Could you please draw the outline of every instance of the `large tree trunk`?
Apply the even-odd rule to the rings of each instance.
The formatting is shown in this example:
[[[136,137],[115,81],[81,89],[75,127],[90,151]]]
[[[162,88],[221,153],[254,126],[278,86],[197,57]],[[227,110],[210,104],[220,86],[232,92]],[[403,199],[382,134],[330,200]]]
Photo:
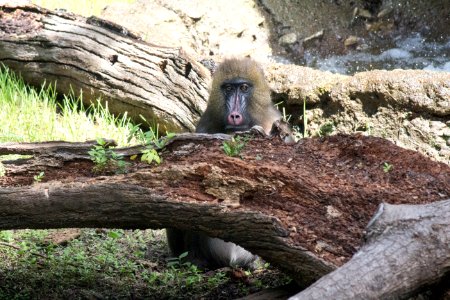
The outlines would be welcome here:
[[[168,145],[163,153],[164,162],[157,167],[133,161],[128,174],[101,176],[92,173],[86,152],[92,146],[66,143],[37,145],[9,144],[0,146],[0,154],[11,153],[33,154],[34,158],[20,164],[20,169],[15,161],[7,164],[7,176],[0,178],[0,212],[0,228],[116,227],[125,228],[159,228],[170,227],[201,231],[239,244],[292,274],[301,285],[307,286],[344,263],[349,262],[313,287],[311,295],[325,295],[330,285],[335,287],[332,293],[343,298],[361,295],[374,298],[390,295],[404,297],[427,285],[439,282],[448,271],[450,256],[450,234],[449,229],[450,197],[450,166],[431,161],[417,153],[397,147],[383,139],[363,136],[335,136],[323,139],[306,139],[295,145],[286,145],[277,138],[268,139],[255,137],[249,141],[239,158],[226,157],[221,148],[222,140],[230,137],[223,135],[187,135],[179,135]],[[391,206],[384,204],[369,228],[368,241],[350,261],[350,257],[358,251],[367,224],[381,203],[416,204],[431,202],[425,206],[400,206],[391,214]],[[40,171],[45,171],[44,183],[33,183],[32,176]],[[119,153],[129,155],[141,151],[137,147],[130,149],[118,149]],[[382,170],[385,162],[394,167],[390,170]],[[426,259],[418,260],[418,253],[427,253]],[[384,286],[375,292],[374,286]],[[367,275],[362,281],[361,272]],[[358,291],[370,291],[363,294]]]
[[[125,29],[117,25],[94,17],[85,18],[68,13],[51,11],[34,6],[15,6],[1,5],[0,10],[0,62],[21,74],[26,82],[39,86],[44,82],[57,82],[56,87],[57,91],[66,94],[72,91],[78,96],[83,91],[83,99],[87,104],[100,97],[103,101],[108,101],[108,108],[115,113],[127,112],[129,116],[141,121],[138,117],[140,113],[148,120],[155,120],[165,129],[172,131],[180,131],[193,130],[198,119],[205,107],[208,95],[207,88],[210,78],[209,71],[181,49],[166,48],[148,44],[139,40]]]

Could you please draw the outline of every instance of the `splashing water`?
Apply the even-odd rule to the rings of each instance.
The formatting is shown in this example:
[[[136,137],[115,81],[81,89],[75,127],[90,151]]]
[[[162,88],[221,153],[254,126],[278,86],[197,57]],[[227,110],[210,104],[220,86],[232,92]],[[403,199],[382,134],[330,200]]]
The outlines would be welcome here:
[[[322,70],[345,74],[352,74],[358,72],[380,69],[392,70],[393,69],[420,69],[438,71],[450,72],[450,37],[446,39],[442,37],[443,42],[428,41],[419,34],[414,34],[407,37],[397,37],[391,47],[383,49],[379,46],[375,46],[362,51],[355,50],[345,55],[334,55],[324,58],[320,58],[306,52],[304,58],[307,66]]]

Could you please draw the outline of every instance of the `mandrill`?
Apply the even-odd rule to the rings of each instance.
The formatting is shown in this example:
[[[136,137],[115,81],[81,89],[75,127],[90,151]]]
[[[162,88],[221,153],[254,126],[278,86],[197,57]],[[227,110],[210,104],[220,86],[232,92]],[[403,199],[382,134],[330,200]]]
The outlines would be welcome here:
[[[214,74],[208,105],[197,126],[196,132],[201,133],[228,133],[238,131],[245,131],[256,125],[262,126],[264,130],[268,135],[273,123],[281,118],[280,112],[274,108],[273,104],[270,98],[270,90],[265,80],[263,71],[257,63],[249,58],[243,59],[229,59],[222,62],[217,70]]]
[[[248,57],[244,59],[228,59],[223,61],[214,74],[208,105],[197,126],[196,133],[229,133],[237,131],[245,131],[256,125],[261,126],[268,135],[273,123],[281,118],[280,112],[274,107],[270,97],[270,90],[265,80],[263,72],[259,65]],[[174,229],[167,229],[167,239],[172,255],[177,256],[187,251],[189,260],[200,267],[216,268],[228,266],[250,267],[257,257],[236,244],[207,236],[201,233]]]

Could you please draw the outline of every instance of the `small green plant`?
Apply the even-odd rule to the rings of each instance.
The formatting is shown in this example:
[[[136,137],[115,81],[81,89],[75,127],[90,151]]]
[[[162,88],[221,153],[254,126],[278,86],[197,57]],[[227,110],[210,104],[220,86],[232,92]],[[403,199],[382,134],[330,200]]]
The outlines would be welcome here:
[[[184,259],[188,256],[188,252],[183,252],[177,257],[173,257],[168,259],[167,267],[179,268],[183,266],[187,266],[191,264],[190,262],[184,262]]]
[[[172,269],[175,273],[177,277],[183,278],[186,287],[191,287],[200,282],[204,280],[203,279],[202,273],[198,268],[198,267],[190,262],[185,260],[189,252],[183,252],[180,256],[169,259],[167,266]]]
[[[40,171],[42,172],[38,172],[40,173],[34,176],[33,177],[34,181],[37,182],[41,182],[43,179],[45,175],[45,172],[44,171]]]
[[[239,282],[238,284],[238,288],[240,292],[240,293],[245,295],[249,294],[249,287],[244,284],[243,282]]]
[[[159,149],[161,149],[165,147],[167,143],[175,134],[173,133],[167,133],[167,135],[163,137],[159,138],[158,136],[158,132],[156,129],[156,133],[151,128],[151,130],[143,134],[148,136],[145,141],[148,141],[146,149],[143,151],[142,155],[141,160],[150,164],[153,162],[159,164],[163,161],[159,154],[154,147],[154,146]]]
[[[107,143],[103,138],[97,139],[97,143],[88,153],[91,159],[95,165],[93,169],[94,172],[98,173],[113,170],[118,174],[126,173],[127,169],[128,163],[124,161],[122,156],[116,153],[111,149],[109,149]]]
[[[356,132],[366,132],[368,136],[373,134],[373,128],[374,128],[373,124],[369,122],[364,122],[366,123],[360,123],[356,129]]]
[[[306,138],[307,136],[307,122],[306,105],[306,98],[304,98],[303,101],[303,137]]]
[[[14,238],[14,236],[13,231],[9,230],[4,230],[0,231],[0,240],[2,241],[9,242],[13,240]]]
[[[236,137],[232,137],[230,141],[224,141],[223,144],[223,149],[226,155],[233,157],[240,156],[240,154],[243,149],[248,141],[247,139],[243,138],[242,139],[240,135]]]
[[[185,276],[185,284],[187,287],[191,287],[198,283],[200,283],[203,279],[201,272],[196,265],[192,264],[191,264],[188,269]]]
[[[439,151],[442,149],[441,145],[439,145],[439,144],[435,138],[431,138],[429,141],[429,144],[434,148]]]
[[[141,124],[134,125],[130,129],[130,134],[128,138],[128,143],[135,137],[142,145],[146,145],[153,144],[158,148],[162,148],[166,145],[169,140],[175,136],[175,133],[167,132],[165,136],[161,137],[159,135],[160,130],[159,128],[159,124],[150,124],[141,114],[140,117],[148,126],[149,130],[144,132],[140,127]]]
[[[116,152],[111,151],[111,157],[113,164],[115,164],[116,173],[119,174],[123,174],[127,172],[127,167],[128,169],[129,163],[125,161],[124,161],[122,156],[115,153]]]
[[[2,162],[0,160],[0,177],[4,176],[6,174],[6,170]]]
[[[161,162],[161,158],[159,154],[155,149],[149,147],[142,151],[141,161],[143,161],[149,164],[150,164],[153,162],[157,163],[155,164],[160,164]]]
[[[108,237],[112,238],[113,239],[118,239],[122,237],[123,235],[123,233],[119,231],[112,230],[108,232]]]
[[[207,282],[210,289],[211,288],[221,285],[228,281],[228,279],[225,272],[221,271],[217,271],[214,275],[214,276],[209,277]]]
[[[131,128],[131,133],[128,140],[130,140],[135,136],[141,144],[146,146],[146,149],[142,153],[141,160],[149,164],[153,163],[160,164],[162,160],[159,154],[156,149],[160,149],[164,148],[169,140],[175,136],[175,134],[168,132],[166,136],[160,137],[159,134],[159,124],[153,125],[155,126],[150,126],[148,131],[144,132],[137,124]],[[141,115],[139,116],[148,124],[147,120]]]
[[[88,152],[92,161],[93,161],[96,166],[97,171],[104,169],[105,169],[109,159],[107,153],[108,149],[107,148],[106,142],[101,138],[97,139],[97,145],[95,145],[94,148],[89,151]]]
[[[392,171],[393,167],[394,166],[388,163],[389,162],[384,162],[382,167],[384,172],[387,173],[391,171]]]
[[[325,136],[327,136],[331,134],[335,129],[334,124],[331,122],[327,122],[329,123],[326,123],[319,128],[319,132],[318,133],[320,137]]]

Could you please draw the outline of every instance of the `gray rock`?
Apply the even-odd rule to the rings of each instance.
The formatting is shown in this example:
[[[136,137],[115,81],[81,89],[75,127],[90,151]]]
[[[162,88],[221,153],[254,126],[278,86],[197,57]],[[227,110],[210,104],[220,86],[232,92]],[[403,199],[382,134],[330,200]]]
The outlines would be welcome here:
[[[295,33],[289,33],[280,37],[279,41],[280,45],[285,46],[295,44],[293,43],[297,42],[297,34]]]

